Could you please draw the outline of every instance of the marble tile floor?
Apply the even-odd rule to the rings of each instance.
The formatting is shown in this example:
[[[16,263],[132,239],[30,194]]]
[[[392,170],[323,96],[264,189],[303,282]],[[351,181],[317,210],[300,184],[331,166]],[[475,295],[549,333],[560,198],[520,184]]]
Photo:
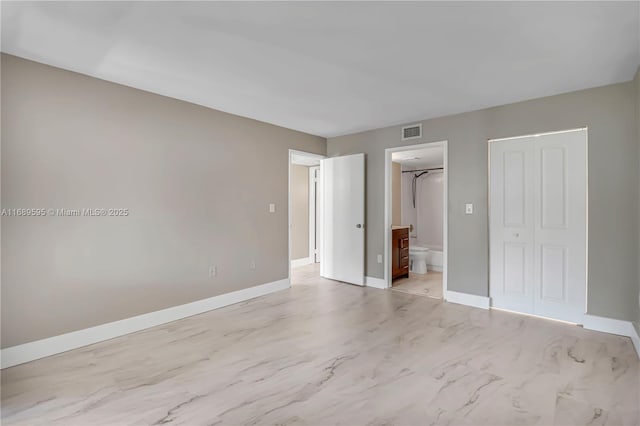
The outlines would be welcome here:
[[[504,312],[478,309],[395,291],[365,288],[319,279],[316,275],[280,292],[2,371],[2,425],[175,425],[639,425],[639,361],[628,338],[585,330],[577,326]]]
[[[393,281],[392,290],[418,295],[441,299],[443,298],[443,293],[442,272],[428,271],[428,274],[418,274],[410,273],[408,278],[399,278]]]

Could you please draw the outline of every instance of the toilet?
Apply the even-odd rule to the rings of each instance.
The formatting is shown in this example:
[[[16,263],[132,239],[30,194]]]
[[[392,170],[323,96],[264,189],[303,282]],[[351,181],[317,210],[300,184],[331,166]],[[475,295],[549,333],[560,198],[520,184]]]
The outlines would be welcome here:
[[[427,274],[427,256],[429,249],[425,247],[418,246],[414,246],[410,245],[409,250],[410,272],[418,274]]]

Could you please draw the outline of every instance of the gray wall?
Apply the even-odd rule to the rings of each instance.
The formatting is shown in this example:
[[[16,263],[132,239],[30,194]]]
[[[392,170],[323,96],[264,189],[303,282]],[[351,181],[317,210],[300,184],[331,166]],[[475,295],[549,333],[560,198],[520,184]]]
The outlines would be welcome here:
[[[638,211],[640,216],[640,68],[639,68],[634,78],[636,93],[636,118],[637,132],[638,154],[638,186],[637,184],[638,192]],[[640,224],[638,227],[638,255],[637,259],[638,275],[638,304],[640,305]],[[640,336],[640,306],[638,306],[635,325],[638,333]]]
[[[291,226],[290,230],[291,234],[291,260],[309,257],[309,167],[298,165],[291,165]]]
[[[287,227],[288,148],[325,154],[327,142],[322,138],[304,134],[9,56],[2,54],[2,172],[2,208],[129,208],[128,217],[2,217],[2,348],[7,347],[286,278],[288,274]],[[209,279],[208,266],[217,265],[218,275]],[[268,214],[269,202],[276,202],[277,213]],[[256,270],[248,268],[251,258],[256,261]]]
[[[595,315],[630,320],[637,316],[638,256],[637,244],[638,226],[638,149],[635,106],[636,90],[633,82],[628,82],[467,113],[423,121],[423,137],[412,143],[449,140],[449,178],[448,233],[449,253],[448,286],[450,290],[484,296],[488,296],[488,270],[487,139],[589,126],[589,253],[588,312]],[[327,154],[333,156],[364,152],[367,158],[366,196],[367,200],[366,217],[366,275],[383,278],[383,265],[376,262],[376,254],[383,254],[384,220],[384,148],[406,145],[400,141],[400,125],[366,132],[328,139]],[[474,215],[464,215],[464,203],[474,203]]]

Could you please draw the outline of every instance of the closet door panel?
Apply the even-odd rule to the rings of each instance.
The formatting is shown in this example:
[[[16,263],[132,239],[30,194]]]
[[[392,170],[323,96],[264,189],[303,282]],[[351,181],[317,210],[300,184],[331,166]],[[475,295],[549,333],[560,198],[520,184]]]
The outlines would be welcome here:
[[[535,212],[534,249],[534,284],[535,288],[534,313],[546,317],[580,323],[586,310],[586,281],[587,207],[586,130],[580,130],[539,136],[535,141],[534,146],[535,163],[534,174],[536,207]]]
[[[490,144],[490,290],[493,307],[528,313],[533,313],[533,201],[532,178],[532,148],[530,144],[524,143],[515,144],[510,141],[495,141]]]

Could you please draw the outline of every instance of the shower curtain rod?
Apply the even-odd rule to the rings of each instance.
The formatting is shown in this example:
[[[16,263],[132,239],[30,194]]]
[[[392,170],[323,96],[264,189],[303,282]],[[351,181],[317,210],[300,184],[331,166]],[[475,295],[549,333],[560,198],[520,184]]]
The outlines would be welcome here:
[[[431,171],[440,170],[444,170],[443,166],[442,167],[434,168],[422,169],[407,171],[402,171],[402,173],[414,173],[412,180],[412,202],[414,209],[416,206],[416,183],[417,179]]]
[[[412,173],[429,171],[440,170],[444,170],[444,167],[440,167],[438,168],[420,169],[415,170],[403,171],[401,172],[404,173]]]

